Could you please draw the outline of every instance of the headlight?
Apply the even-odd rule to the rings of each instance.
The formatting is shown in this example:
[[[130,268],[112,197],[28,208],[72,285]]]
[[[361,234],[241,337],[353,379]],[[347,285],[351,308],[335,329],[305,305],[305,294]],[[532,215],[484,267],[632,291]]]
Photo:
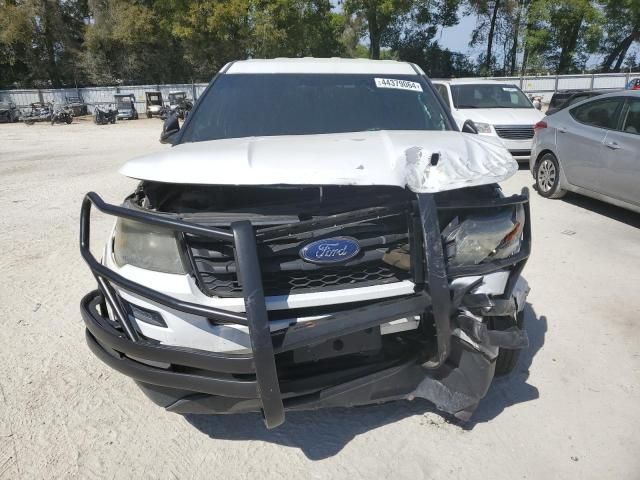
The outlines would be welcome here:
[[[503,259],[518,253],[520,249],[525,218],[524,208],[521,204],[514,207],[507,207],[491,214],[474,214],[465,217],[461,220],[456,216],[442,232],[449,264],[454,266],[467,265],[474,265],[496,259]]]
[[[145,269],[174,274],[182,274],[186,273],[179,254],[177,239],[173,231],[130,220],[118,219],[116,226],[114,238],[114,257],[116,262],[120,267],[127,264]]]
[[[492,133],[492,129],[490,124],[486,123],[476,122],[474,122],[479,134],[490,134]]]

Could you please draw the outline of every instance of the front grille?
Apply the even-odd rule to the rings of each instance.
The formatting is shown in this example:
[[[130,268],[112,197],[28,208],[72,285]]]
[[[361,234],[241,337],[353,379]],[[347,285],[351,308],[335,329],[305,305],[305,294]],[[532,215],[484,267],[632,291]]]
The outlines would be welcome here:
[[[387,251],[409,243],[407,212],[401,211],[394,214],[362,221],[351,219],[348,224],[327,227],[323,225],[312,231],[297,231],[296,224],[291,224],[291,233],[286,233],[288,227],[268,225],[256,228],[256,234],[265,295],[269,296],[343,289],[391,283],[411,278],[410,272],[396,268],[384,262],[383,257]],[[229,243],[218,242],[199,237],[187,236],[186,240],[200,289],[209,296],[228,297],[242,297],[242,284],[236,273],[235,255]],[[309,242],[335,236],[347,236],[357,239],[361,249],[358,255],[344,264],[315,265],[302,260],[299,256],[299,250]]]
[[[533,125],[495,125],[494,127],[498,136],[502,138],[508,139],[519,140],[531,139],[534,135],[534,130]]]

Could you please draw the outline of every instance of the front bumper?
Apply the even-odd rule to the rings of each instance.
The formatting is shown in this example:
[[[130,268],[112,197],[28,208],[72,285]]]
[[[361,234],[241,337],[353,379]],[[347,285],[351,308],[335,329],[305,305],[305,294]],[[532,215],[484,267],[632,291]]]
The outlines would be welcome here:
[[[527,191],[523,195],[494,200],[482,205],[436,205],[433,194],[418,195],[416,220],[421,226],[422,238],[412,238],[413,246],[424,252],[423,262],[417,262],[414,269],[416,290],[413,294],[382,301],[372,305],[333,312],[330,316],[292,326],[279,333],[271,333],[263,290],[254,229],[249,221],[232,223],[230,230],[211,228],[159,215],[106,204],[93,192],[86,196],[82,206],[80,240],[81,252],[97,280],[99,288],[81,301],[81,312],[87,328],[87,341],[93,353],[113,368],[140,382],[144,391],[161,404],[163,398],[175,399],[163,407],[181,413],[262,411],[267,427],[272,428],[284,422],[284,410],[365,404],[404,398],[421,397],[431,401],[442,410],[462,418],[468,418],[488,389],[493,375],[498,347],[520,348],[526,345],[526,335],[520,330],[492,336],[472,312],[500,315],[513,314],[520,308],[513,294],[516,284],[530,251],[530,227]],[[179,300],[127,279],[98,262],[89,251],[91,205],[106,213],[188,233],[230,242],[236,250],[240,276],[243,280],[245,313],[238,313]],[[436,338],[423,340],[433,345],[427,357],[424,349],[326,373],[295,378],[283,376],[275,359],[282,354],[374,328],[397,318],[428,314],[435,324]],[[438,209],[496,207],[524,203],[527,217],[521,251],[513,257],[489,264],[446,269],[437,214]],[[172,309],[209,318],[216,321],[248,326],[251,348],[251,354],[227,354],[170,346],[142,337],[135,327],[113,285]],[[502,298],[492,298],[485,294],[474,294],[469,286],[453,287],[452,277],[486,274],[507,267],[511,270]]]

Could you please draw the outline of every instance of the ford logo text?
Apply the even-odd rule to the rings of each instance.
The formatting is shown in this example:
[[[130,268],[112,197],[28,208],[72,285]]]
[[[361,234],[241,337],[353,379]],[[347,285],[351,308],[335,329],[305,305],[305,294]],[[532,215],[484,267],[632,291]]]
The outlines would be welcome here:
[[[302,259],[309,262],[317,264],[327,264],[344,262],[353,258],[360,252],[360,247],[356,239],[348,237],[335,237],[315,241],[306,245],[300,250],[299,254]]]

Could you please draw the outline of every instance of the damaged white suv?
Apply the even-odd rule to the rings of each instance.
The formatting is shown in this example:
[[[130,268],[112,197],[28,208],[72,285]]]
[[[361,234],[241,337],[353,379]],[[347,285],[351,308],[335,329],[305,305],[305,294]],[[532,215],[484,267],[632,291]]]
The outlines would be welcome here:
[[[358,405],[418,397],[432,401],[439,409],[467,420],[489,388],[493,375],[513,369],[519,349],[528,346],[522,315],[528,289],[520,275],[531,250],[528,193],[505,197],[496,183],[510,177],[519,167],[507,150],[486,137],[460,132],[429,80],[416,65],[401,62],[333,59],[242,60],[228,64],[211,82],[181,129],[176,118],[167,119],[161,139],[174,145],[170,150],[129,161],[121,172],[140,181],[138,188],[119,206],[105,204],[96,193],[86,194],[81,213],[81,252],[97,280],[97,288],[80,302],[90,349],[109,366],[133,378],[154,402],[176,413],[229,413],[262,411],[268,428],[282,424],[286,410]],[[91,206],[118,218],[100,262],[89,251]]]

